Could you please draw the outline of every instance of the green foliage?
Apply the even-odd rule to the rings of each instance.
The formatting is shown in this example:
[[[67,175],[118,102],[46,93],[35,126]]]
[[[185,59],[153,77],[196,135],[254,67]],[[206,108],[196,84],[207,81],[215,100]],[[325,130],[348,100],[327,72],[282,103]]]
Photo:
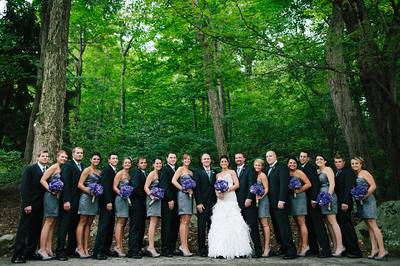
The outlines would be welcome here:
[[[6,184],[18,182],[20,180],[22,168],[23,168],[24,164],[23,160],[21,158],[21,152],[15,151],[6,151],[2,149],[0,149],[0,186]]]

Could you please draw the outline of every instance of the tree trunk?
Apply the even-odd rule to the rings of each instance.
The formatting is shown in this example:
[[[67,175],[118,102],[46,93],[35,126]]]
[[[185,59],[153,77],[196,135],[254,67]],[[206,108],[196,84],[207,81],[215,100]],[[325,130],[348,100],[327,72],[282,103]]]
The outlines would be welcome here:
[[[66,67],[67,61],[68,31],[69,19],[71,4],[71,0],[53,0],[51,7],[47,43],[45,48],[43,76],[43,85],[41,93],[41,99],[37,116],[34,126],[34,143],[32,157],[33,162],[36,158],[36,154],[41,150],[46,149],[49,151],[51,159],[55,159],[56,150],[61,147],[62,143],[63,113],[66,94]]]
[[[120,36],[120,44],[122,60],[121,70],[120,81],[120,124],[122,128],[125,125],[126,121],[126,89],[125,84],[126,64],[126,58],[131,47],[131,46],[133,39],[133,35],[127,43],[125,48],[124,46],[123,35],[122,33]]]
[[[339,11],[334,5],[330,23],[327,44],[327,62],[334,71],[329,71],[328,82],[331,96],[342,132],[347,144],[348,150],[350,157],[357,156],[362,156],[365,160],[368,166],[372,168],[372,161],[369,153],[366,135],[362,125],[362,118],[361,113],[356,104],[353,103],[351,94],[346,75],[344,73],[346,69],[343,54],[343,46],[341,42],[343,35],[344,24]]]
[[[400,107],[396,100],[397,89],[395,80],[396,80],[398,60],[400,55],[400,46],[398,41],[400,37],[400,18],[395,16],[392,21],[387,21],[394,24],[388,26],[388,30],[381,34],[385,34],[380,41],[385,45],[380,49],[373,35],[375,31],[371,29],[371,23],[368,16],[367,11],[362,0],[341,1],[337,0],[333,3],[341,10],[341,14],[347,29],[356,46],[361,85],[367,101],[367,105],[372,117],[373,125],[380,140],[380,145],[391,167],[392,173],[394,178],[392,184],[395,192],[400,189],[400,149]],[[393,6],[395,10],[395,14],[399,12],[399,6]],[[400,194],[396,193],[392,196],[398,199]]]
[[[52,4],[52,0],[41,0],[41,16],[40,39],[40,56],[39,63],[37,71],[37,76],[35,92],[35,96],[30,116],[27,134],[24,155],[24,159],[27,164],[31,161],[32,157],[34,138],[34,127],[33,127],[37,114],[39,110],[39,106],[41,98],[41,91],[43,80],[43,70],[45,49],[47,40],[49,23],[50,12],[50,8]]]
[[[197,131],[198,129],[198,124],[197,119],[198,121],[197,116],[196,99],[194,96],[192,99],[192,107],[193,119],[194,131]]]

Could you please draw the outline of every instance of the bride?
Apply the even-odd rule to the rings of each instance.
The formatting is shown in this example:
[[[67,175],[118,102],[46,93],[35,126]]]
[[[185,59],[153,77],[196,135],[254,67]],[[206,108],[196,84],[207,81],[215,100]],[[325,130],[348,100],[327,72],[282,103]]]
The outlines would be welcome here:
[[[209,249],[208,256],[216,258],[219,257],[230,258],[249,256],[252,254],[252,249],[249,229],[242,216],[236,197],[235,191],[239,186],[239,181],[235,171],[229,169],[229,160],[227,156],[221,156],[220,161],[220,165],[222,172],[216,176],[217,180],[224,180],[228,182],[229,188],[225,193],[216,192],[218,198],[217,202],[213,208],[213,214],[211,218],[211,225],[208,237],[208,243]]]

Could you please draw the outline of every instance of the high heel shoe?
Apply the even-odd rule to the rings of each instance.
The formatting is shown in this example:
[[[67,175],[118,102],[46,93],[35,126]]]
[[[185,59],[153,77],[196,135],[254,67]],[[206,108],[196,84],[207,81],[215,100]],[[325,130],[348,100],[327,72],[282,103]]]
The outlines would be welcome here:
[[[266,258],[264,257],[269,257],[273,256],[273,252],[271,248],[269,248],[266,253],[264,250],[264,253],[260,256],[263,257]]]
[[[385,250],[385,252],[383,256],[376,256],[373,258],[374,260],[383,261],[383,260],[387,261],[388,259],[388,255],[389,255],[388,251]]]
[[[183,250],[181,246],[179,247],[179,251],[180,251],[182,256],[186,257],[190,257],[194,255],[193,254],[189,252],[187,253]]]
[[[161,255],[154,249],[155,250],[147,248],[146,247],[146,251],[149,256],[155,258],[155,257],[159,257]]]
[[[83,259],[87,259],[91,256],[88,256],[85,254],[82,255],[82,254],[77,247],[75,250],[75,255],[79,257],[78,258]]]
[[[305,257],[307,253],[310,249],[310,248],[308,245],[307,247],[303,252],[299,252],[297,255],[300,257]]]
[[[51,257],[47,254],[44,252],[40,250],[38,250],[37,253],[39,256],[40,254],[41,260],[45,261],[50,260],[53,258]]]
[[[378,255],[379,251],[378,251],[372,255],[368,255],[367,258],[370,259],[374,259],[374,257],[376,257]]]
[[[120,250],[116,247],[114,247],[113,250],[117,253],[118,257],[124,257],[127,255],[125,254]]]
[[[344,247],[340,252],[336,252],[331,255],[334,257],[339,257],[343,256],[346,251],[346,250]]]

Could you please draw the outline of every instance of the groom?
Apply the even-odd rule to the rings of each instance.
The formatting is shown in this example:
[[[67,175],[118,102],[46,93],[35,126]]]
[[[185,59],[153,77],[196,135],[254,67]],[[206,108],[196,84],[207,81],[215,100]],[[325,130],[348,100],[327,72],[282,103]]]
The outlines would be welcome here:
[[[236,171],[239,181],[240,186],[236,191],[237,198],[240,209],[241,207],[241,212],[244,219],[250,228],[250,233],[254,248],[255,253],[253,257],[260,258],[262,253],[262,249],[260,237],[259,233],[258,220],[258,213],[256,205],[255,195],[250,193],[250,187],[256,182],[256,178],[255,173],[252,167],[248,167],[245,163],[245,158],[243,153],[236,153],[235,155]]]

